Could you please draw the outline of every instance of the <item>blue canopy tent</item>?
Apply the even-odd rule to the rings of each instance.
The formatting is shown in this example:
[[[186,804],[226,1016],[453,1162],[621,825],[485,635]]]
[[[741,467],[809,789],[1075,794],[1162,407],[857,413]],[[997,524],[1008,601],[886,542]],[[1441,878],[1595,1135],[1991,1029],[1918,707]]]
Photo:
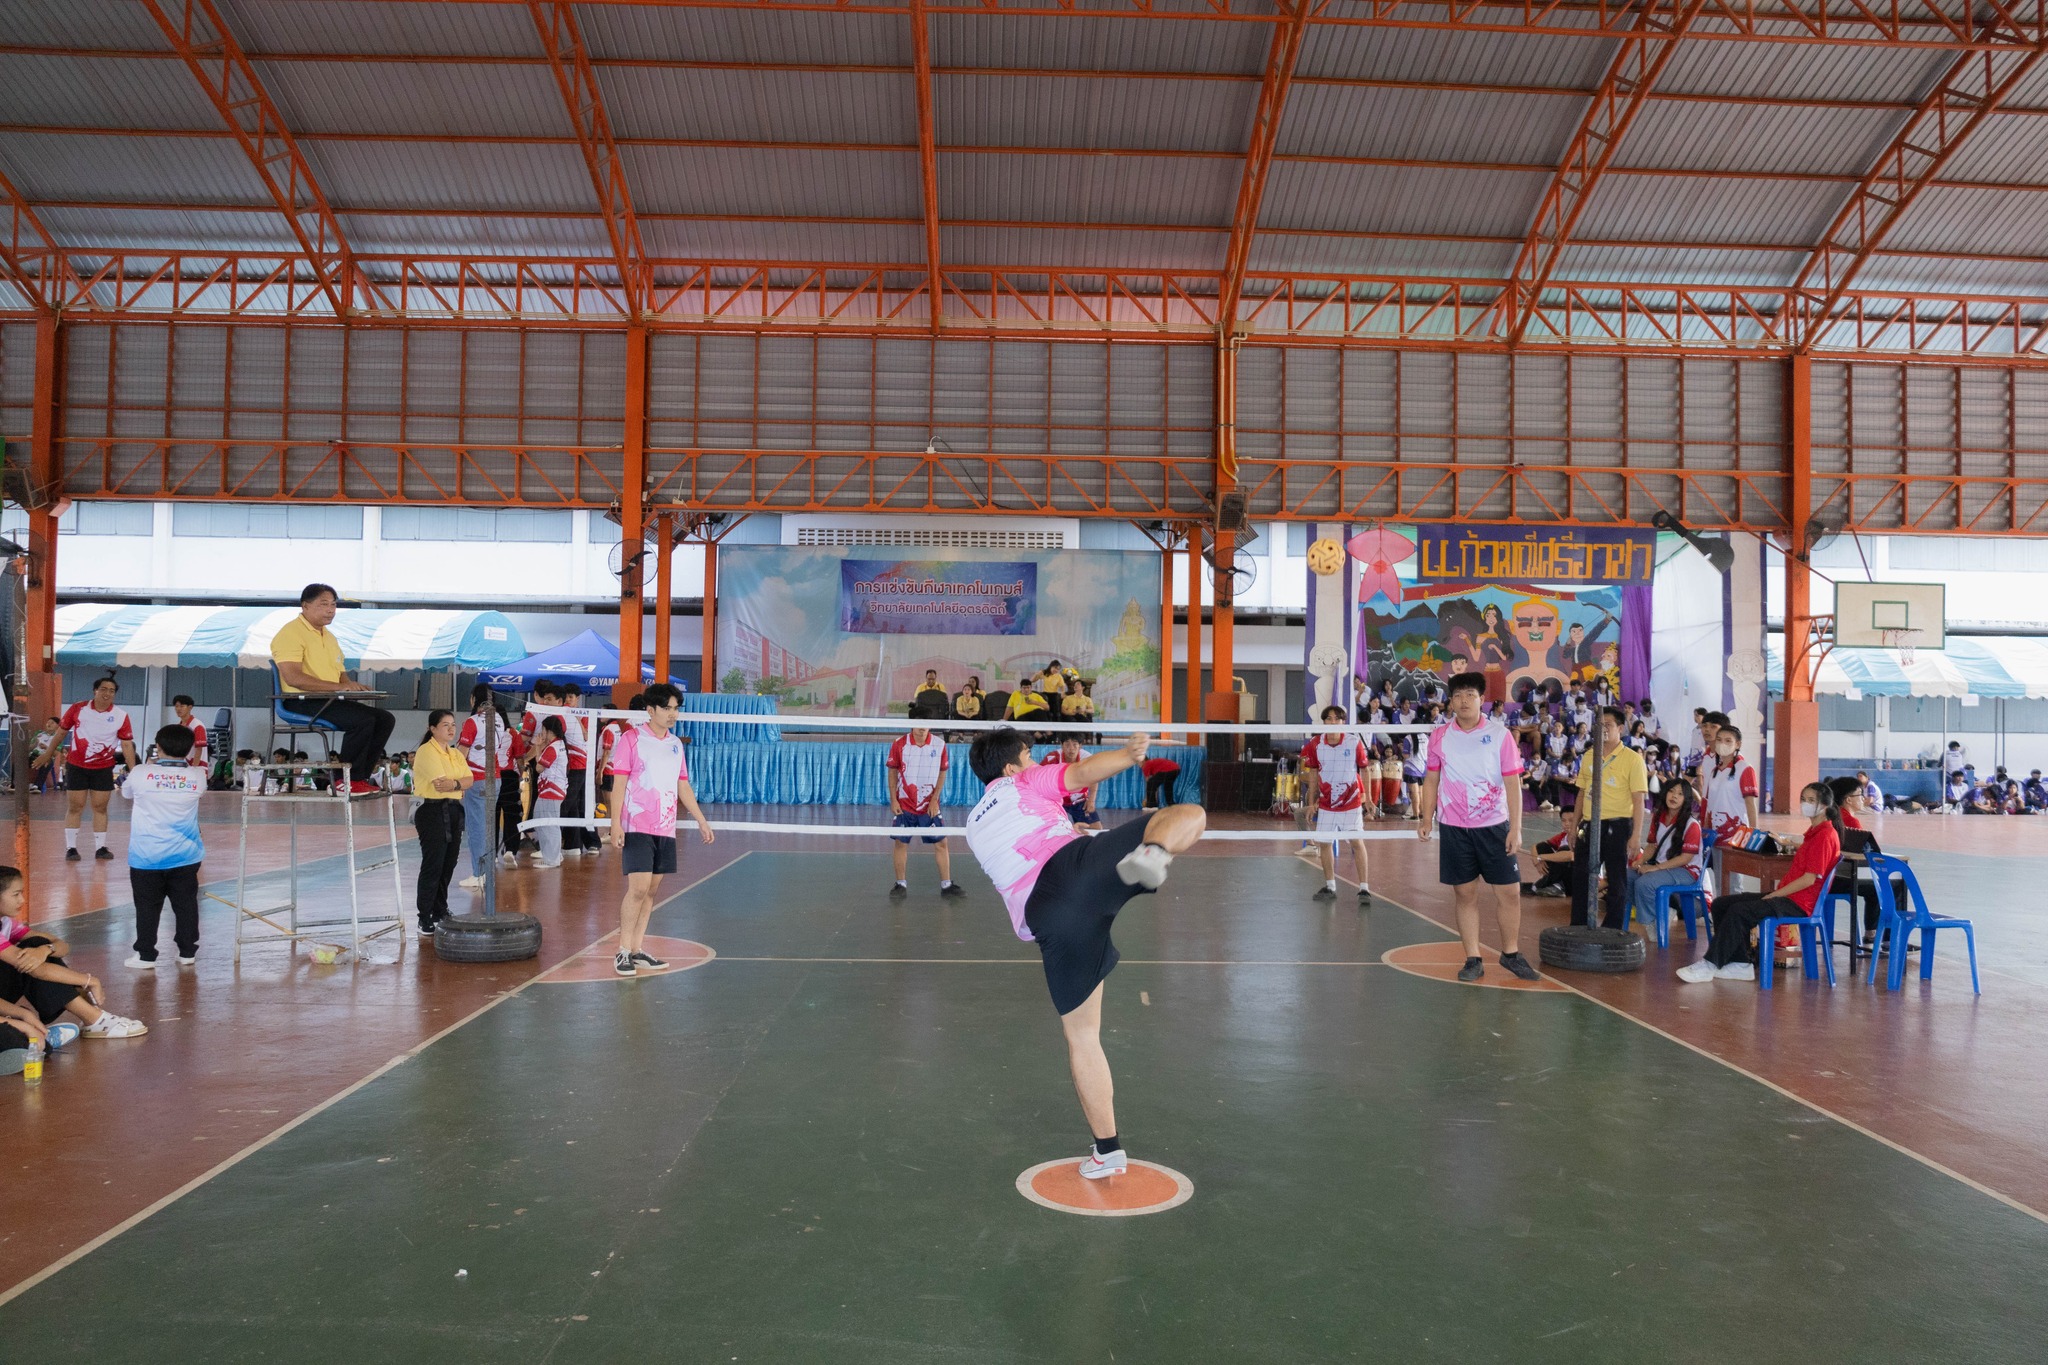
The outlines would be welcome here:
[[[573,638],[525,658],[504,663],[484,675],[482,680],[496,689],[528,692],[540,678],[577,682],[587,692],[598,688],[609,689],[619,681],[620,659],[618,648],[593,630],[586,630]],[[642,662],[640,681],[647,684],[656,680],[652,665]],[[671,677],[670,681],[681,687],[681,680]]]
[[[55,657],[58,665],[153,668],[268,668],[271,638],[299,611],[296,607],[136,606],[84,603],[61,606],[56,613]],[[488,611],[390,610],[350,609],[338,613],[332,626],[350,670],[482,670],[522,657],[526,648],[517,627],[503,614]]]

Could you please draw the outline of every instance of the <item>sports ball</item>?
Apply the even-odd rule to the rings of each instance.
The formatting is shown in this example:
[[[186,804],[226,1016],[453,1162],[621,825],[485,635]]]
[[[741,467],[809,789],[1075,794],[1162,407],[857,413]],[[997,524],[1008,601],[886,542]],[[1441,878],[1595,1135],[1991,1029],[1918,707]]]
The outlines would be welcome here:
[[[1334,574],[1342,567],[1344,556],[1343,548],[1334,539],[1323,538],[1315,541],[1309,548],[1307,554],[1307,563],[1311,572],[1319,576]]]

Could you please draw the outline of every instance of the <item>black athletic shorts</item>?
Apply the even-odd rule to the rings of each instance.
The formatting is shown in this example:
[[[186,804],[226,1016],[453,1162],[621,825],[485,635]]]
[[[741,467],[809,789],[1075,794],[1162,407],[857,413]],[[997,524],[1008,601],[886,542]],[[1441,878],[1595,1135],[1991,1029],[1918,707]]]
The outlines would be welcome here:
[[[113,769],[109,767],[103,768],[88,768],[66,763],[66,785],[69,790],[113,792],[115,786]]]
[[[1506,846],[1509,825],[1505,822],[1488,827],[1470,828],[1446,825],[1439,825],[1440,858],[1440,882],[1457,887],[1480,878],[1490,885],[1515,885],[1520,879],[1518,860],[1507,853]]]
[[[671,837],[629,832],[625,838],[622,856],[622,871],[627,874],[639,873],[672,874],[678,870],[677,839]]]
[[[1025,905],[1025,924],[1040,947],[1047,982],[1057,1013],[1064,1015],[1081,1006],[1115,967],[1120,957],[1109,935],[1114,918],[1129,898],[1148,889],[1125,884],[1117,875],[1117,863],[1141,845],[1148,820],[1134,819],[1102,834],[1075,839],[1058,850],[1044,867]]]
[[[892,827],[916,829],[943,827],[943,817],[905,810],[898,813],[892,820]],[[927,836],[922,840],[926,845],[943,843],[945,836]],[[905,845],[912,844],[913,838],[906,836],[894,838],[894,842]]]

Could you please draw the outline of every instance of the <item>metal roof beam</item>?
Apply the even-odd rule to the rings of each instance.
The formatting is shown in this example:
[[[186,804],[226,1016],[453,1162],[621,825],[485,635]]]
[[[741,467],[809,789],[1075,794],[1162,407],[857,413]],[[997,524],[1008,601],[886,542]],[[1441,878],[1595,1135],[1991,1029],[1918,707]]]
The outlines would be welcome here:
[[[1233,215],[1226,254],[1219,320],[1226,340],[1233,329],[1267,178],[1274,160],[1282,115],[1304,40],[1312,0],[1274,0],[1288,11],[1288,21],[1275,28],[1271,40]]]
[[[911,0],[916,109],[922,210],[928,280],[930,324],[935,334],[941,326],[944,300],[937,176],[929,21],[926,0]]]
[[[1540,202],[1526,238],[1510,273],[1510,289],[1504,294],[1496,328],[1513,344],[1520,344],[1538,311],[1537,305],[1554,272],[1580,216],[1611,163],[1626,132],[1682,38],[1704,8],[1707,0],[1645,0],[1634,31],[1617,50]]]
[[[66,306],[86,293],[65,252],[40,221],[29,202],[5,175],[0,173],[0,270],[37,308],[54,315]]]
[[[620,274],[620,287],[627,313],[636,314],[645,308],[651,281],[626,178],[595,75],[570,4],[529,0],[530,13],[575,129],[576,140],[586,162]]]
[[[140,0],[158,24],[173,51],[185,61],[234,134],[313,267],[319,288],[327,295],[337,317],[346,317],[354,310],[361,281],[353,267],[346,236],[277,109],[210,0],[147,0]]]
[[[1852,192],[1796,278],[1795,288],[1813,293],[1808,338],[1823,331],[1857,276],[1922,192],[1936,183],[1940,171],[2048,52],[2048,43],[2031,47],[1969,52],[1957,58],[1934,89],[1923,100]],[[2008,28],[2002,14],[1985,24],[1986,31]]]

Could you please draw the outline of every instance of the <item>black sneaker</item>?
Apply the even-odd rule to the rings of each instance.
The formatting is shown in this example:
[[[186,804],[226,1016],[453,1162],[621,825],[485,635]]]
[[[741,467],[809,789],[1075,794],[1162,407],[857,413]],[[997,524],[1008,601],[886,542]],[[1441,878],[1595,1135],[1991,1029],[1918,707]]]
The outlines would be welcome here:
[[[1458,973],[1457,978],[1460,982],[1475,982],[1481,979],[1484,973],[1483,964],[1481,958],[1475,956],[1466,958],[1464,965]]]
[[[958,883],[949,883],[941,887],[940,892],[941,897],[964,897],[964,890]]]
[[[642,951],[636,951],[630,954],[630,959],[636,968],[645,968],[653,970],[665,969],[669,965],[665,960],[659,959]]]
[[[1540,974],[1520,952],[1512,954],[1503,954],[1499,960],[1501,965],[1518,979],[1526,981],[1540,980]]]
[[[1320,901],[1335,899],[1335,890],[1326,884],[1315,892],[1312,899]]]
[[[69,862],[78,862],[82,860],[80,852],[74,847],[66,849],[65,860]]]
[[[424,938],[433,938],[436,932],[436,925],[429,923],[420,925],[418,931],[419,937]]]
[[[109,861],[113,860],[115,856],[112,850],[104,845],[96,849],[95,856],[96,860],[102,860]]]
[[[902,883],[892,883],[888,895],[891,900],[901,900],[906,898],[908,894],[907,886]]]
[[[1372,895],[1368,887],[1361,886],[1358,891],[1357,896],[1358,903],[1363,906],[1372,904]]]
[[[614,971],[616,975],[628,977],[637,975],[637,968],[631,954],[619,951],[614,958]]]

